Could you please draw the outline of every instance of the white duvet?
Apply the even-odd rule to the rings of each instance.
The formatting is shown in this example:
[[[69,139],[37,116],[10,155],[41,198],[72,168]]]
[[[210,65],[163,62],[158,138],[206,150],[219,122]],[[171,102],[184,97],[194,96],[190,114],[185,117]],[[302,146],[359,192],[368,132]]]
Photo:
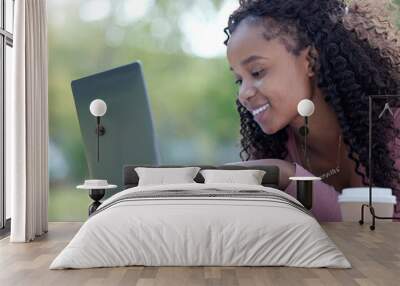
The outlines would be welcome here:
[[[50,265],[50,269],[103,267],[135,265],[156,266],[278,266],[350,268],[350,263],[327,235],[316,220],[311,216],[290,205],[256,198],[246,198],[216,197],[156,198],[127,201],[111,204],[115,200],[132,192],[175,190],[202,190],[206,188],[217,188],[221,190],[261,190],[286,197],[298,203],[294,198],[279,190],[262,186],[230,184],[194,184],[144,186],[127,189],[107,199],[100,207],[104,209],[87,220],[72,240]]]

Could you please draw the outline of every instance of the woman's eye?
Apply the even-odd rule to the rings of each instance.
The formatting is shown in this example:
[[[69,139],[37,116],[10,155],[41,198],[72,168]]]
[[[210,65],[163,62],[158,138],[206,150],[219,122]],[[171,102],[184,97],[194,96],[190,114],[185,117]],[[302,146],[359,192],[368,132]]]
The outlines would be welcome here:
[[[242,84],[242,80],[241,79],[237,79],[235,82],[236,85],[241,85]]]
[[[252,73],[252,76],[256,78],[260,77],[264,71],[265,70],[258,70],[260,71],[256,71]]]

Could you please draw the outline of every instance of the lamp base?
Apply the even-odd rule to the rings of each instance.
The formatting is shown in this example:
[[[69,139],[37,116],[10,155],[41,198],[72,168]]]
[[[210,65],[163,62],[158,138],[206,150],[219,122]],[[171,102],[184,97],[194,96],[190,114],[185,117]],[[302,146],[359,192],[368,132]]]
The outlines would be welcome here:
[[[298,180],[297,183],[297,198],[304,206],[306,208],[309,210],[313,209],[312,208],[313,198],[313,181],[309,180]]]
[[[88,210],[89,216],[94,212],[96,211],[96,210],[101,204],[100,200],[102,199],[105,194],[105,189],[92,189],[90,190],[89,191],[89,196],[94,202],[89,206]]]

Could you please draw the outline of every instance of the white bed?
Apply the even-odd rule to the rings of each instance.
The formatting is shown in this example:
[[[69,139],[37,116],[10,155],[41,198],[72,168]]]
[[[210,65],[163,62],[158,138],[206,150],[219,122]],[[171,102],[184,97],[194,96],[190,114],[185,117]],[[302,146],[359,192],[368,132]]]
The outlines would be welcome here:
[[[136,265],[157,266],[276,266],[350,268],[350,263],[327,235],[316,220],[305,210],[298,207],[299,202],[292,197],[277,189],[256,185],[188,183],[150,186],[139,186],[125,190],[105,200],[96,213],[87,220],[72,240],[50,265],[50,269],[106,267]],[[240,192],[241,196],[203,196],[199,197],[187,195],[169,197],[129,198],[138,194],[144,195],[148,192],[162,192],[175,190],[204,193],[227,192]],[[264,193],[259,197],[253,197],[251,190],[264,192],[270,199],[264,199]]]

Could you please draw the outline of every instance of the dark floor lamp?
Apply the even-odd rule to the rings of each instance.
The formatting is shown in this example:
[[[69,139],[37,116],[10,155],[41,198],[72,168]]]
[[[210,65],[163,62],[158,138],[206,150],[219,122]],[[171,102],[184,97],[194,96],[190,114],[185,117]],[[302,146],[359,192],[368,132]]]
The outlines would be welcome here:
[[[307,99],[302,99],[298,104],[297,109],[300,116],[304,117],[305,122],[304,126],[300,127],[299,131],[300,135],[304,137],[304,155],[306,162],[308,168],[310,169],[307,151],[307,139],[309,131],[308,126],[308,117],[311,116],[314,112],[315,108],[314,104],[311,100]]]
[[[308,209],[312,209],[313,195],[313,180],[321,180],[317,177],[292,177],[289,179],[297,181],[297,199]],[[302,99],[298,104],[297,109],[300,116],[304,117],[304,126],[300,127],[299,131],[300,135],[304,137],[304,155],[306,163],[308,169],[310,169],[308,156],[307,151],[307,137],[309,133],[308,124],[308,117],[314,113],[315,107],[312,101],[308,99]]]
[[[99,99],[95,99],[90,103],[90,107],[89,108],[92,115],[96,117],[97,124],[95,132],[96,132],[97,136],[97,160],[99,163],[99,155],[100,151],[99,150],[100,146],[99,145],[99,137],[104,135],[105,134],[105,130],[104,126],[101,125],[101,117],[105,114],[107,110],[107,106],[106,104],[103,100]]]

